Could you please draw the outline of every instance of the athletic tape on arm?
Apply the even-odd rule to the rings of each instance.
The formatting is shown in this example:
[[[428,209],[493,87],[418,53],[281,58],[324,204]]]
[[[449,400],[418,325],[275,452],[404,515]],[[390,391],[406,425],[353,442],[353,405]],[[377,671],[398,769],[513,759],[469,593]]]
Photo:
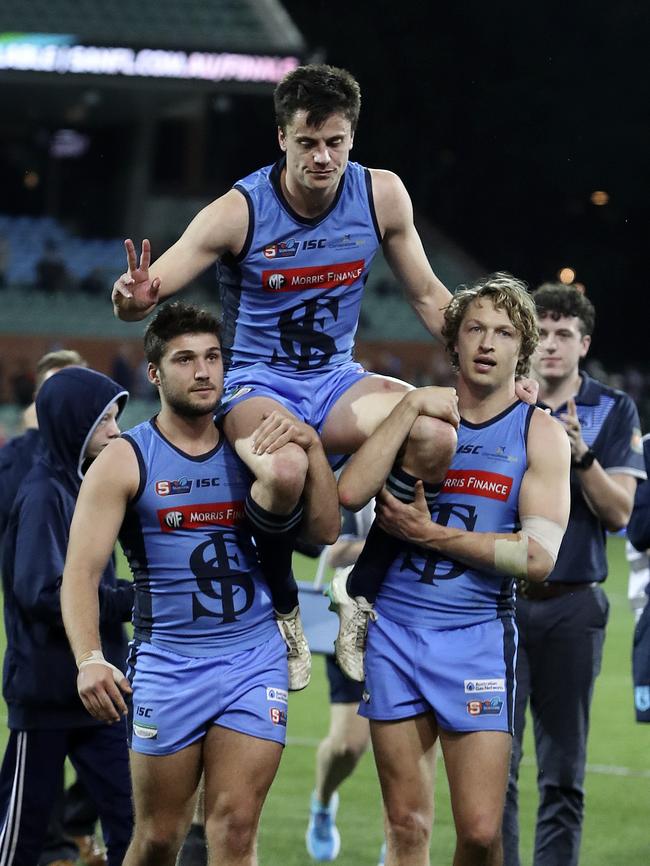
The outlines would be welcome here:
[[[509,574],[516,578],[528,578],[528,561],[529,539],[534,539],[551,558],[555,565],[564,534],[564,530],[562,526],[546,518],[538,516],[527,516],[522,519],[522,530],[512,539],[496,539],[495,544],[495,567],[497,571]]]
[[[536,541],[549,555],[555,565],[564,533],[564,528],[552,520],[539,516],[527,516],[522,519],[522,531],[530,538]]]
[[[119,684],[126,677],[117,667],[106,660],[101,650],[93,650],[85,653],[77,660],[77,665],[79,672],[85,666],[93,664],[99,664],[111,668],[115,682]]]

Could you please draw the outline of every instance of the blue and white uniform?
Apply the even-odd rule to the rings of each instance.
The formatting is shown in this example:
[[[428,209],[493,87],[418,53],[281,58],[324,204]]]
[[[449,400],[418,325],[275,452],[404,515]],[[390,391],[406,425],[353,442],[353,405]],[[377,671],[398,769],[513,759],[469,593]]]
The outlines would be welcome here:
[[[280,179],[285,160],[251,174],[234,185],[246,198],[249,214],[249,230],[244,246],[238,257],[225,255],[217,267],[223,311],[223,354],[227,371],[225,406],[234,400],[263,395],[277,400],[304,421],[319,429],[336,399],[366,372],[351,360],[364,285],[381,238],[375,213],[370,172],[355,162],[348,163],[331,206],[316,218],[304,218],[293,210],[283,195]]]
[[[223,436],[214,450],[198,457],[188,456],[165,439],[152,419],[123,435],[135,450],[140,470],[140,486],[127,511],[119,537],[135,577],[134,638],[129,659],[129,677],[134,690],[129,730],[131,748],[148,754],[168,754],[202,737],[214,722],[252,736],[284,742],[286,729],[287,687],[286,649],[275,623],[268,589],[259,568],[256,551],[243,524],[244,501],[250,485],[250,475]]]
[[[517,637],[514,622],[513,578],[476,569],[414,545],[404,545],[390,567],[375,604],[378,620],[370,625],[366,658],[366,691],[360,713],[369,718],[383,720],[406,718],[433,710],[441,727],[456,731],[495,730],[511,731]],[[520,529],[518,506],[520,485],[527,467],[527,434],[534,407],[518,402],[484,424],[473,424],[461,418],[456,453],[439,494],[431,509],[432,520],[442,525],[475,532],[513,533]]]

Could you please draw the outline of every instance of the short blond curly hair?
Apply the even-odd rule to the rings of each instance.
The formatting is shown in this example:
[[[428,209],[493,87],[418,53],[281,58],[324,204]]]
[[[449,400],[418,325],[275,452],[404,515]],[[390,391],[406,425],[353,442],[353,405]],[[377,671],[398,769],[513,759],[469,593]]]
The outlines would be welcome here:
[[[539,339],[539,333],[535,303],[525,283],[506,272],[495,272],[467,286],[461,286],[454,295],[444,311],[444,321],[442,335],[454,368],[458,370],[458,357],[455,347],[457,343],[460,326],[470,303],[477,298],[488,298],[497,310],[505,310],[511,322],[521,337],[519,358],[516,369],[516,376],[525,376],[529,373],[531,357],[537,346]]]

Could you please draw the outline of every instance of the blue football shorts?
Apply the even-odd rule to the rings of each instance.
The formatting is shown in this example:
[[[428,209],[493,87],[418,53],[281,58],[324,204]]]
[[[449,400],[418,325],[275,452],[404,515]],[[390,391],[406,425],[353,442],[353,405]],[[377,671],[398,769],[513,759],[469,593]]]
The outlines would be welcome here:
[[[633,673],[636,722],[650,723],[650,600],[646,605],[636,626],[634,634],[633,653]]]
[[[368,372],[358,363],[351,361],[335,367],[301,373],[275,369],[267,364],[259,363],[232,368],[226,373],[223,398],[216,417],[221,417],[240,402],[255,397],[268,397],[278,402],[299,419],[311,426],[320,434],[329,413],[342,394],[358,381],[373,374]]]
[[[184,748],[205,736],[210,726],[215,724],[249,736],[285,744],[288,701],[288,673],[286,647],[279,633],[255,647],[230,654],[201,657],[182,656],[150,643],[133,641],[130,646],[127,675],[133,689],[127,726],[129,747],[139,753],[151,755],[167,755]]]
[[[364,689],[364,684],[350,679],[344,675],[337,663],[334,655],[325,654],[326,666],[326,671],[329,687],[330,703],[357,704],[361,701]]]
[[[499,731],[513,733],[517,631],[513,619],[497,619],[471,626],[444,630],[408,627],[381,616],[369,626],[365,663],[366,686],[359,712],[362,716],[378,721],[401,720],[432,711],[440,728],[454,732]]]

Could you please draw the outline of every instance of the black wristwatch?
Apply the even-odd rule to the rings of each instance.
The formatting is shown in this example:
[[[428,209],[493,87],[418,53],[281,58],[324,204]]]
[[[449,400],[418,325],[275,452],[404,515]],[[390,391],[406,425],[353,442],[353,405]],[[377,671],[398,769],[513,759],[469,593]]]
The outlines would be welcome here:
[[[580,470],[585,470],[591,467],[594,462],[596,458],[595,452],[590,448],[588,448],[580,460],[576,461],[572,461],[573,468]]]

